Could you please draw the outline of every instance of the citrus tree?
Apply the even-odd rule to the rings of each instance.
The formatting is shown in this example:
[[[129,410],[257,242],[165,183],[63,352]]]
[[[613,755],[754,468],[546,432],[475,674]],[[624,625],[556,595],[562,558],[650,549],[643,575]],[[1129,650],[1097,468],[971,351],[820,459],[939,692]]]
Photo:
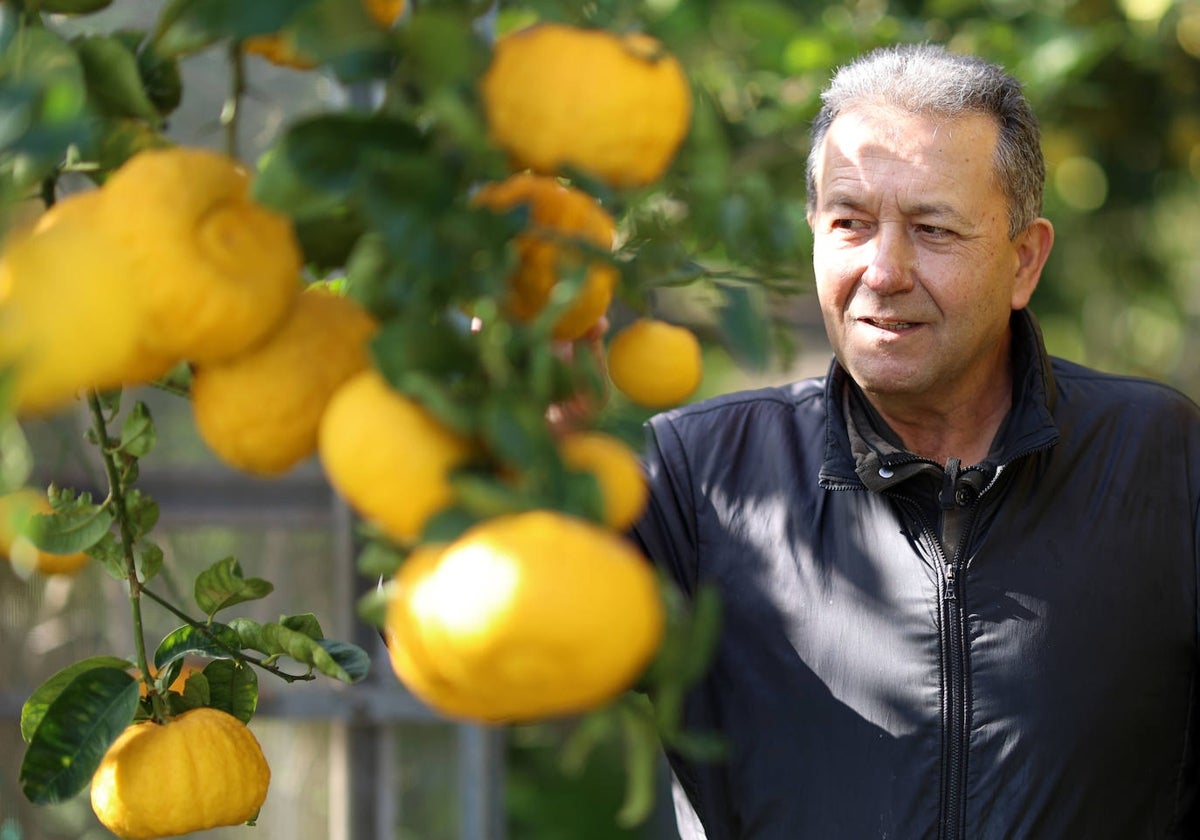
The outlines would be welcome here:
[[[237,607],[273,591],[232,556],[215,561],[193,581],[192,603],[177,603],[154,587],[164,560],[155,540],[158,506],[138,485],[138,465],[156,446],[153,417],[130,389],[152,386],[188,399],[199,435],[224,465],[260,477],[281,476],[311,457],[361,521],[361,573],[388,584],[359,606],[362,619],[381,628],[394,672],[415,695],[447,717],[494,724],[575,718],[566,748],[576,762],[609,733],[624,733],[628,787],[619,820],[632,825],[649,813],[658,745],[717,756],[721,745],[679,727],[682,690],[703,671],[718,620],[711,595],[688,606],[623,535],[647,500],[636,448],[646,414],[690,399],[702,380],[700,327],[754,363],[766,360],[765,282],[688,233],[679,196],[685,143],[702,116],[687,68],[636,4],[533,4],[360,2],[356,0],[168,1],[148,28],[66,37],[55,24],[105,8],[105,0],[32,0],[0,4],[0,93],[12,114],[0,163],[5,232],[0,259],[0,404],[5,432],[0,551],[26,574],[60,574],[98,561],[128,594],[135,649],[94,655],[51,676],[24,704],[21,788],[33,803],[60,802],[89,788],[95,815],[118,837],[161,837],[254,820],[268,790],[270,768],[250,729],[260,678],[362,680],[371,665],[363,649],[325,637],[317,617],[301,609],[268,624],[235,615]],[[236,123],[247,107],[245,64],[260,59],[375,91],[377,105],[310,113],[283,126],[265,156],[241,157]],[[86,411],[108,485],[100,498],[73,487],[32,487],[21,423],[78,407]],[[205,50],[222,51],[231,67],[224,149],[199,148],[169,136],[167,119],[187,94],[178,61]],[[664,316],[659,297],[703,281],[708,293],[695,324]],[[143,632],[143,609],[165,609],[180,625],[155,645]]]

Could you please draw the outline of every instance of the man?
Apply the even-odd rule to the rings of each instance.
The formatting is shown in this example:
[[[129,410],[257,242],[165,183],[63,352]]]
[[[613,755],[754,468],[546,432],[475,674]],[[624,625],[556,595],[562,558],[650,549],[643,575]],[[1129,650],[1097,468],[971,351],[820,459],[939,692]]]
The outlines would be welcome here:
[[[808,187],[817,293],[835,358],[826,378],[718,398],[658,416],[649,423],[652,506],[635,532],[644,549],[688,592],[713,584],[724,603],[723,637],[709,674],[687,699],[687,726],[722,733],[729,749],[725,762],[703,763],[672,755],[679,829],[686,840],[859,840],[863,838],[1130,840],[1199,837],[1196,819],[1198,513],[1200,506],[1200,410],[1166,386],[1098,373],[1046,355],[1035,321],[1025,310],[1053,243],[1052,225],[1040,215],[1044,171],[1037,125],[1017,82],[997,67],[927,45],[875,51],[836,74],[814,125]]]

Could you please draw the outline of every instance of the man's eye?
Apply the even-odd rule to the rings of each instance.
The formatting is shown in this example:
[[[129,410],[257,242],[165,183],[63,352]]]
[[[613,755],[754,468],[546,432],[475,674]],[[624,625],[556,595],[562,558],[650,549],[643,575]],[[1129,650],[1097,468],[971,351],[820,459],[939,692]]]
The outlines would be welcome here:
[[[862,220],[849,218],[834,219],[832,223],[832,229],[853,231],[865,229],[866,225]]]
[[[935,237],[948,237],[953,233],[947,228],[931,225],[917,225],[916,228],[922,234]]]

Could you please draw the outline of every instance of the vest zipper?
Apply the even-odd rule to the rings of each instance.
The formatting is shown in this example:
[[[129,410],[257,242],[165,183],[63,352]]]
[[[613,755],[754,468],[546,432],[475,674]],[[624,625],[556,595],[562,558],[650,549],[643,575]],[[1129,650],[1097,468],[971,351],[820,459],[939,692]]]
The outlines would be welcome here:
[[[960,582],[957,558],[953,558],[943,566],[945,575],[942,602],[942,676],[945,689],[943,697],[943,724],[945,736],[943,754],[942,799],[942,816],[939,834],[941,840],[958,840],[964,836],[965,824],[965,812],[963,801],[965,796],[968,740],[968,698],[965,623],[960,595]]]

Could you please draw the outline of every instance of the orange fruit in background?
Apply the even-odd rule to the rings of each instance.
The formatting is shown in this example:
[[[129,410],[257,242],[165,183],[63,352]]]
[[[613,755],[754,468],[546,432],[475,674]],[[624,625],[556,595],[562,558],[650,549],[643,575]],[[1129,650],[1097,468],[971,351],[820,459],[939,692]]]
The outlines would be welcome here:
[[[615,231],[615,222],[595,199],[583,191],[564,185],[552,177],[523,173],[482,186],[473,198],[476,203],[497,211],[506,211],[521,206],[528,208],[529,228],[516,242],[519,254],[519,265],[509,280],[510,288],[505,303],[509,315],[523,321],[533,319],[545,308],[565,270],[581,264],[584,258],[579,249],[571,245],[572,239],[602,251],[611,250]],[[602,259],[592,259],[587,262],[582,285],[554,326],[553,337],[559,340],[575,340],[587,333],[608,310],[618,278],[616,266]]]
[[[378,525],[389,537],[403,543],[415,542],[428,520],[453,502],[454,494],[448,477],[453,469],[467,460],[472,451],[470,442],[437,420],[417,402],[393,389],[376,370],[369,369],[354,376],[335,392],[319,422],[318,453],[326,475],[332,486],[361,517]]]
[[[632,543],[604,528],[558,512],[541,510],[492,518],[473,527],[443,549],[415,552],[396,573],[385,626],[393,669],[415,695],[446,715],[488,722],[527,721],[582,712],[606,703],[637,680],[657,651],[664,632],[665,616],[655,571]]]
[[[696,336],[689,329],[659,320],[643,318],[635,321],[614,336],[608,348],[608,370],[613,385],[633,402],[651,408],[665,408],[683,403],[699,386],[703,373],[702,349]]]
[[[649,493],[641,463],[636,453],[621,440],[605,433],[596,431],[576,431],[564,435],[559,442],[561,456],[566,467],[592,474],[598,482],[604,509],[604,524],[617,531],[624,531],[635,523],[645,508]]]
[[[84,551],[65,554],[56,554],[40,550],[23,534],[31,517],[37,514],[47,514],[54,511],[44,492],[28,486],[0,497],[0,557],[8,558],[16,570],[24,575],[33,572],[48,575],[72,575],[81,570],[88,562],[90,558]]]
[[[690,86],[680,62],[652,37],[641,33],[620,34],[545,22],[504,36],[496,42],[490,64],[481,80],[480,90],[491,142],[511,156],[514,166],[552,175],[574,167],[615,187],[641,187],[662,177],[690,128],[692,105]]]
[[[91,782],[91,805],[100,822],[116,836],[130,840],[150,840],[243,823],[255,817],[266,798],[271,772],[257,739],[244,723],[221,710],[204,707],[188,711],[161,724],[149,720],[131,725],[110,745]]]
[[[312,287],[300,295],[282,325],[263,342],[226,362],[194,366],[191,385],[192,412],[200,436],[224,463],[252,474],[271,476],[285,472],[316,452],[319,420],[337,388],[370,365],[369,342],[378,329],[375,320],[356,301]]]

